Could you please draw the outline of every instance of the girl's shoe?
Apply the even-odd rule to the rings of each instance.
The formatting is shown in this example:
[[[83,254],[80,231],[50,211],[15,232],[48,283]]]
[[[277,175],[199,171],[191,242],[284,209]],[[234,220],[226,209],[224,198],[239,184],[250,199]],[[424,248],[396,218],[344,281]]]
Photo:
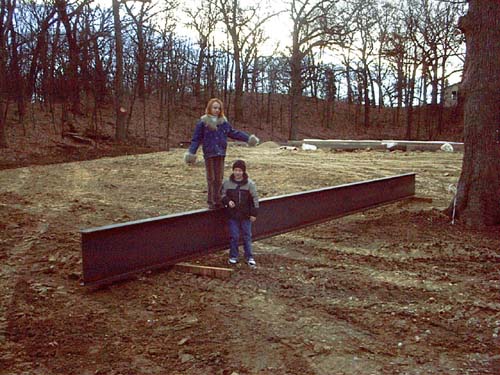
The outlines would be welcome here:
[[[253,268],[256,267],[256,262],[253,258],[249,258],[247,261],[247,264],[251,267]]]
[[[228,261],[229,264],[234,265],[238,263],[238,258],[236,258],[230,257]]]

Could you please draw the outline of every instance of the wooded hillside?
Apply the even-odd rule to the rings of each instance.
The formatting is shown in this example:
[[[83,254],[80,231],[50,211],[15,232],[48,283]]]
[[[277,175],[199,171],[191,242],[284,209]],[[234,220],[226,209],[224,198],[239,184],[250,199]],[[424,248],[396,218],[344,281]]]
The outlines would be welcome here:
[[[1,0],[0,5],[0,119],[0,146],[8,146],[18,141],[19,134],[29,137],[30,130],[45,122],[38,118],[48,118],[54,133],[76,130],[89,136],[107,132],[108,125],[113,127],[111,136],[117,140],[164,147],[186,137],[194,120],[201,112],[207,99],[216,96],[224,100],[230,120],[239,126],[256,128],[265,138],[296,139],[303,135],[319,137],[326,136],[372,137],[433,139],[446,137],[460,120],[454,112],[449,118],[444,106],[444,94],[449,78],[462,69],[463,53],[463,35],[457,31],[458,17],[464,12],[463,5],[447,2],[411,0],[399,5],[377,0],[335,1],[290,0],[271,7],[264,1],[254,4],[236,0],[205,0],[194,4],[187,1],[110,1],[106,7],[89,0],[41,2],[31,1]],[[276,49],[271,55],[263,52],[277,25],[285,19],[291,24],[289,43]],[[189,38],[181,34],[179,24],[190,28],[193,34]],[[460,138],[461,130],[453,129],[453,138]]]

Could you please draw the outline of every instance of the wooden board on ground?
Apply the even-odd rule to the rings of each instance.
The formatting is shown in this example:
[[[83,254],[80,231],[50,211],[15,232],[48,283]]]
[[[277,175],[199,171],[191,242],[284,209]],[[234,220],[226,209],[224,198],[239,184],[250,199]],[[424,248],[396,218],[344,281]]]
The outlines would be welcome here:
[[[174,265],[173,269],[180,272],[190,273],[217,278],[224,279],[231,277],[232,273],[233,273],[233,269],[225,268],[218,267],[204,266],[188,263],[179,263]]]

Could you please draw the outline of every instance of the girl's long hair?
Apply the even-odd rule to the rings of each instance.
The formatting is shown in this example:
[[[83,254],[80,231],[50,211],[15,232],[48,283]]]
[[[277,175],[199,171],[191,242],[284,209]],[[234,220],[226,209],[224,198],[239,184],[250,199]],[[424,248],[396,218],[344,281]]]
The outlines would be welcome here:
[[[205,112],[208,115],[212,115],[211,112],[211,107],[214,102],[216,102],[220,105],[221,109],[220,113],[218,117],[223,117],[224,115],[223,103],[220,99],[216,98],[213,98],[209,100],[206,107]]]

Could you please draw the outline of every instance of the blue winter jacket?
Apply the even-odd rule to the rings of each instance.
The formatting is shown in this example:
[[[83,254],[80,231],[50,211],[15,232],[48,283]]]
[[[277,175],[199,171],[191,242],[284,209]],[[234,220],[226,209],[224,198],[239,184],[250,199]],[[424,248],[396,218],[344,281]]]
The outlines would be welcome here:
[[[248,142],[250,136],[246,133],[232,128],[232,127],[225,117],[220,117],[217,121],[216,129],[214,131],[207,125],[208,119],[206,115],[200,118],[196,125],[189,149],[189,153],[196,154],[198,148],[201,143],[203,152],[205,158],[220,156],[226,156],[227,142],[228,137],[239,141]]]

